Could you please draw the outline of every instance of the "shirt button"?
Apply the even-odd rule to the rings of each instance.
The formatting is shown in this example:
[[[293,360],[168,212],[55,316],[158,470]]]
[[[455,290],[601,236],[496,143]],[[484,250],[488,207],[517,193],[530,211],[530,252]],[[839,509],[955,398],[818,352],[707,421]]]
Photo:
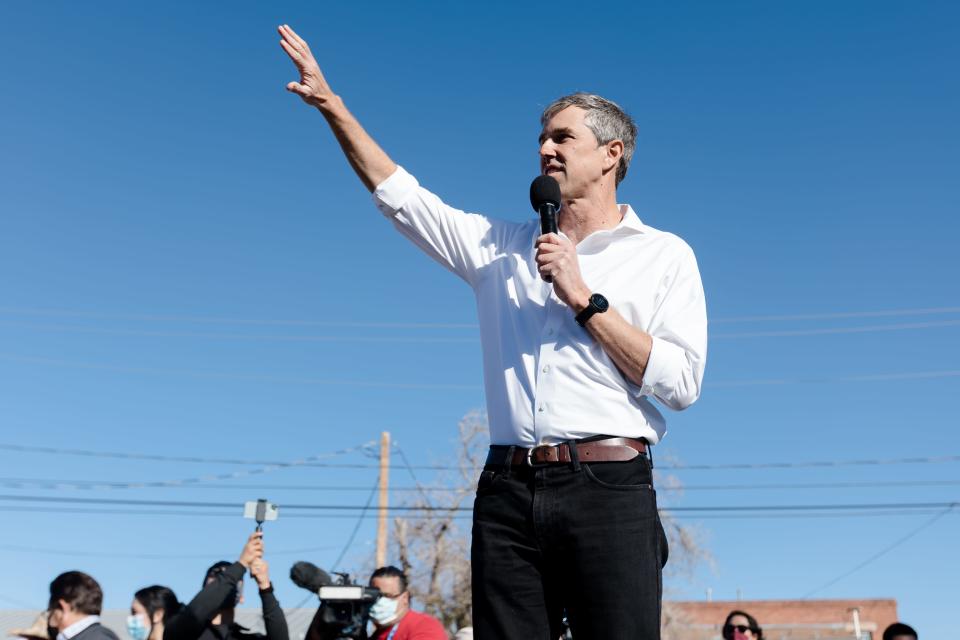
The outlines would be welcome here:
[[[544,373],[546,373],[549,371],[550,367],[549,365],[545,365],[542,369],[543,374]]]
[[[540,405],[538,409],[538,412],[542,413],[545,411],[545,407],[544,405]]]

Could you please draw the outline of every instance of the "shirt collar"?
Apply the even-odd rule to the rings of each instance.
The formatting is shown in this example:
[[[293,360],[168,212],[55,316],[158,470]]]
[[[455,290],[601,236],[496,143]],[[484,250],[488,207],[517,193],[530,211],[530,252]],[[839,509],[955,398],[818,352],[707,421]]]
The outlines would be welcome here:
[[[616,232],[627,231],[625,232],[643,233],[646,231],[646,227],[642,222],[629,204],[619,204],[618,206],[623,216],[620,224],[611,231]]]
[[[602,250],[617,239],[637,234],[644,234],[648,229],[640,220],[630,205],[622,203],[619,207],[622,217],[621,221],[614,228],[595,231],[579,242],[577,246],[577,252],[581,254],[591,254]]]
[[[91,626],[100,622],[100,616],[96,615],[90,615],[74,623],[63,630],[57,635],[57,640],[69,640],[82,632]]]

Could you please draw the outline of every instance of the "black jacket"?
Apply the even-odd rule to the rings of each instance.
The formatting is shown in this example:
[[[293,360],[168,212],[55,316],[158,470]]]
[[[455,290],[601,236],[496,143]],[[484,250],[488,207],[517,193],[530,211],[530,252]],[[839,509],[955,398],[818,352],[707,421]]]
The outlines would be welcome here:
[[[237,588],[245,573],[243,565],[237,562],[226,569],[220,574],[175,615],[165,622],[163,640],[242,640],[247,639],[288,640],[288,630],[284,614],[271,588],[260,592],[266,635],[251,632],[236,623],[231,624],[212,625],[210,622],[222,608],[224,602]]]
[[[99,623],[96,623],[88,627],[75,636],[74,635],[72,640],[119,640],[117,635],[113,631]]]

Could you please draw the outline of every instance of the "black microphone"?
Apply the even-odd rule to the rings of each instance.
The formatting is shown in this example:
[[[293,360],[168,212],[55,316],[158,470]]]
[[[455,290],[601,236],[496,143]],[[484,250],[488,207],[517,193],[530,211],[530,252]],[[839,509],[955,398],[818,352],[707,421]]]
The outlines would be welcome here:
[[[533,180],[530,189],[530,198],[532,206],[539,213],[541,224],[541,235],[558,232],[557,215],[561,207],[562,198],[559,183],[549,175],[541,175]],[[552,282],[552,277],[548,276],[543,278],[547,283]]]
[[[321,587],[333,585],[334,582],[328,573],[309,562],[299,561],[292,566],[290,572],[290,578],[297,586],[312,592],[317,593]]]

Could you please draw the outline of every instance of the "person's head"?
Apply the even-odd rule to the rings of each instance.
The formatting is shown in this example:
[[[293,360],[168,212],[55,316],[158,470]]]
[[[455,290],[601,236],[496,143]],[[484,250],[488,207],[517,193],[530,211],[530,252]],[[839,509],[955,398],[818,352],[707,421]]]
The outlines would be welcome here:
[[[882,640],[918,640],[918,634],[913,628],[906,624],[900,622],[896,622],[887,627],[887,628],[883,633]]]
[[[394,566],[386,566],[377,569],[371,576],[369,585],[381,590],[381,596],[371,609],[370,614],[371,619],[377,627],[383,627],[391,625],[399,621],[410,609],[410,597],[407,578],[403,571]]]
[[[48,606],[49,616],[48,624],[52,628],[62,631],[71,625],[91,615],[100,615],[103,599],[103,593],[101,587],[90,575],[77,571],[69,571],[59,575],[50,583],[50,594]]]
[[[234,609],[238,605],[243,602],[243,581],[238,581],[237,588],[228,594],[220,608],[221,611]],[[233,564],[227,561],[219,561],[212,565],[207,571],[204,578],[203,585],[205,587],[209,584],[219,579],[222,573]]]
[[[127,623],[127,630],[133,640],[162,640],[165,619],[177,613],[181,606],[172,590],[163,586],[155,585],[141,589],[134,594]]]
[[[756,619],[747,613],[739,610],[734,610],[729,613],[723,626],[722,635],[725,640],[763,640],[763,633]]]
[[[587,197],[598,190],[610,189],[614,191],[625,176],[635,148],[637,130],[633,119],[613,102],[594,94],[576,93],[557,99],[545,108],[541,116],[540,155],[542,173],[554,177],[559,182],[564,200]]]

